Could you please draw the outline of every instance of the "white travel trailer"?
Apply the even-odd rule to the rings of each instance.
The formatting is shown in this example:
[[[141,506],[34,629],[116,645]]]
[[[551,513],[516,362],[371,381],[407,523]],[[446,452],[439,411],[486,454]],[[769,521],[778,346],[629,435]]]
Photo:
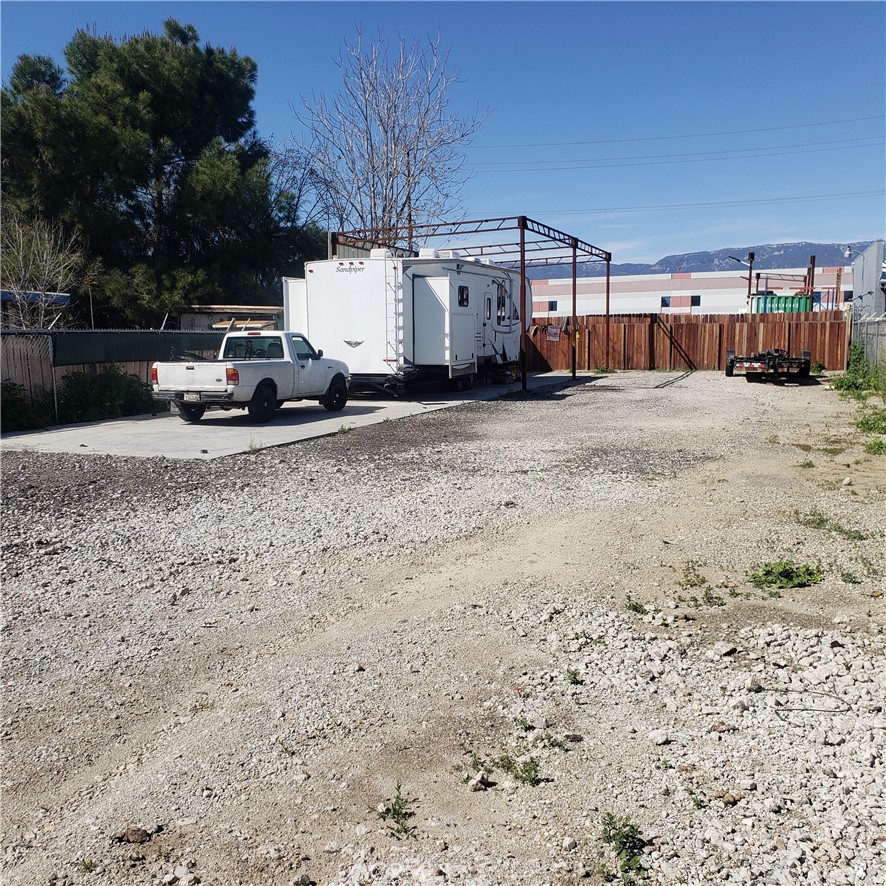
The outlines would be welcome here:
[[[397,257],[391,250],[375,248],[368,255],[307,262],[304,278],[283,278],[285,328],[298,330],[321,344],[327,356],[344,361],[349,366],[353,389],[380,388],[400,394],[410,382],[451,379],[456,387],[469,387],[481,376],[516,368],[521,347],[521,324],[531,320],[531,289],[527,279],[524,306],[520,309],[520,272],[459,254],[457,250],[422,249],[417,257]]]

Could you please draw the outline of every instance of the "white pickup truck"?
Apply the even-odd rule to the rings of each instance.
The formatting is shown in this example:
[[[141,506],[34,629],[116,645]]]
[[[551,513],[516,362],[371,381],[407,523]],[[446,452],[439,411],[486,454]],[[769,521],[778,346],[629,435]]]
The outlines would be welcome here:
[[[288,400],[317,399],[328,411],[338,411],[344,408],[348,398],[350,375],[347,365],[341,361],[323,357],[323,351],[314,349],[302,334],[288,331],[251,331],[226,334],[217,360],[189,360],[154,363],[151,371],[152,395],[155,400],[170,401],[185,422],[200,421],[209,405],[225,409],[246,408],[254,422],[264,423],[271,420],[276,410]]]

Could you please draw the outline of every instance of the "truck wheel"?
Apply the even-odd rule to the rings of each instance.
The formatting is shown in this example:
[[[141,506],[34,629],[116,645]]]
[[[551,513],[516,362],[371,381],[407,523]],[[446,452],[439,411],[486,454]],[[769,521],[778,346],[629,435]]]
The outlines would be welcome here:
[[[252,420],[257,423],[265,423],[271,420],[276,410],[276,393],[271,385],[262,383],[255,390],[253,397],[249,402],[247,408],[249,414]]]
[[[347,403],[348,395],[347,387],[344,381],[341,377],[337,377],[332,380],[328,389],[321,402],[325,409],[333,412],[342,410]]]
[[[206,404],[194,404],[175,401],[175,406],[181,419],[189,423],[196,423],[202,418],[206,410]]]

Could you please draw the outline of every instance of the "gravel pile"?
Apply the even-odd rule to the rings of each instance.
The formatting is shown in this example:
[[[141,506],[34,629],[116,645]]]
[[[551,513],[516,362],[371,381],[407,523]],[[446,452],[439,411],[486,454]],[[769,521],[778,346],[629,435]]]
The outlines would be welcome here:
[[[3,880],[10,883],[528,884],[602,882],[884,884],[886,833],[883,592],[886,477],[882,458],[864,457],[851,406],[823,386],[750,385],[715,374],[625,373],[540,396],[471,404],[292,446],[210,462],[4,453],[3,461]],[[807,588],[760,589],[747,573],[777,559],[816,565],[823,579]]]

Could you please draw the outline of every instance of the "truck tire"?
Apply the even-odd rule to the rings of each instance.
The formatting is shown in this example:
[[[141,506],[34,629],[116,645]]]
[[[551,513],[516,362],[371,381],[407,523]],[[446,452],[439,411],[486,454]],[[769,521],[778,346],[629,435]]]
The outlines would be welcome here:
[[[188,423],[196,423],[202,418],[206,410],[206,405],[197,403],[187,403],[180,401],[174,401],[174,404],[182,420]]]
[[[347,385],[341,376],[336,376],[330,383],[329,387],[321,402],[325,409],[332,412],[341,411],[347,403],[348,395]]]
[[[270,384],[264,383],[258,385],[252,398],[247,405],[247,409],[251,419],[257,423],[265,423],[271,420],[276,410],[276,393],[274,389]]]

